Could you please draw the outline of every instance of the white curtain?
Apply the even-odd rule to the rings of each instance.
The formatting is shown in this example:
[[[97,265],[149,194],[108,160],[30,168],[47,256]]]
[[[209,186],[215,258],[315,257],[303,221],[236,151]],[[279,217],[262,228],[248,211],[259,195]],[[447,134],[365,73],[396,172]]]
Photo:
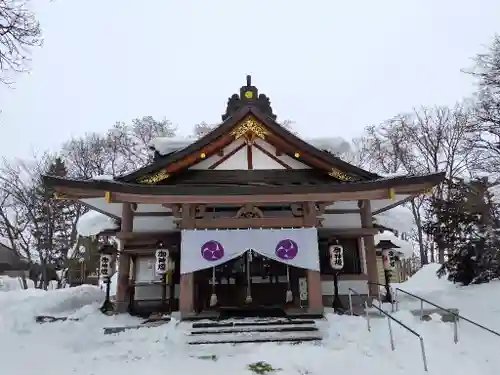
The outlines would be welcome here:
[[[319,270],[319,256],[317,232],[316,228],[302,228],[298,229],[270,229],[226,230],[182,230],[181,236],[181,257],[180,272],[184,274],[220,265],[241,255],[251,249],[273,260],[297,267],[314,270]]]

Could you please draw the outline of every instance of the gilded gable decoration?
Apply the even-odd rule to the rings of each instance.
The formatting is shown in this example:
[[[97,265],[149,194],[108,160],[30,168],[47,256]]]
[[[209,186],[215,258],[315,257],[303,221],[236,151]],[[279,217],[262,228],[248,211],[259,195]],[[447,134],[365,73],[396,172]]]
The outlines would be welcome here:
[[[257,137],[262,139],[266,139],[265,138],[268,132],[264,125],[262,124],[253,117],[252,116],[248,116],[233,129],[230,134],[236,139],[237,139],[243,136],[248,140],[252,140]]]
[[[339,180],[346,181],[353,181],[354,179],[355,178],[343,172],[336,168],[334,168],[332,167],[330,172],[328,173],[329,175],[330,176]]]
[[[166,179],[171,175],[164,170],[162,170],[158,172],[157,173],[144,176],[138,178],[137,182],[141,184],[155,184]]]

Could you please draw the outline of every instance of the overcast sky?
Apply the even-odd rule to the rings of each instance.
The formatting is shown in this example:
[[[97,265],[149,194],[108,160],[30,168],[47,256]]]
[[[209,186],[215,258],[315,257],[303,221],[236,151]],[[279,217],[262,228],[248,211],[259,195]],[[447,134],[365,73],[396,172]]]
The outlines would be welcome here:
[[[196,122],[219,122],[229,96],[245,83],[245,74],[251,74],[255,85],[270,98],[279,119],[293,119],[303,137],[340,136],[348,139],[361,133],[364,127],[421,105],[449,105],[473,93],[473,81],[459,70],[471,66],[471,58],[490,41],[495,32],[500,32],[500,0],[381,0],[375,1],[299,0],[197,0],[34,0],[45,38],[44,46],[32,54],[32,74],[17,76],[15,89],[0,88],[1,154],[11,157],[26,157],[37,151],[56,149],[66,139],[92,131],[104,131],[118,121],[126,121],[147,115],[168,119],[178,125],[181,133],[188,134]]]

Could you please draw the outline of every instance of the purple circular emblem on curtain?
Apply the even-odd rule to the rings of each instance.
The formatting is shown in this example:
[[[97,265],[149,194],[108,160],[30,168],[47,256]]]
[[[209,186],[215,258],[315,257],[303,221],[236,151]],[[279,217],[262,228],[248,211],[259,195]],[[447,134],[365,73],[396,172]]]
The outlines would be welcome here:
[[[224,249],[222,245],[218,242],[213,240],[207,242],[202,245],[201,250],[201,255],[205,260],[210,261],[216,261],[220,259],[224,256]]]
[[[293,259],[297,256],[298,252],[298,246],[296,242],[290,239],[284,239],[279,242],[276,247],[275,252],[276,256],[284,260],[289,260]]]

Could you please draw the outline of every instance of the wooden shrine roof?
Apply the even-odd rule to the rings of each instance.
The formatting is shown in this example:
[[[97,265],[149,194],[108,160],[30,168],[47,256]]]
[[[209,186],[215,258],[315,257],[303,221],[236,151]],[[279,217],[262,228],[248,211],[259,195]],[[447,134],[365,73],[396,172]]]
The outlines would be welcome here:
[[[239,196],[251,200],[250,196],[270,202],[286,201],[288,195],[290,199],[297,199],[303,201],[336,200],[334,194],[338,194],[338,199],[350,200],[359,195],[359,199],[369,199],[366,192],[377,192],[373,199],[381,199],[390,197],[386,190],[393,189],[392,194],[418,194],[442,182],[444,178],[444,173],[436,173],[427,175],[380,178],[375,180],[348,182],[337,182],[332,180],[328,182],[317,181],[313,184],[301,183],[292,184],[269,183],[256,182],[251,179],[247,181],[235,180],[190,183],[182,182],[178,184],[164,185],[150,185],[102,180],[72,180],[49,176],[43,176],[44,184],[59,193],[64,194],[63,198],[74,199],[90,197],[101,197],[105,194],[118,194],[126,195],[130,201],[147,201],[147,197],[155,197],[164,198],[166,203],[170,198],[171,203],[194,201],[199,202],[209,202],[213,198],[215,203],[225,201],[223,196]],[[229,198],[227,203],[237,201],[233,198]],[[250,178],[253,171],[245,171]],[[222,173],[213,170],[213,176]],[[342,193],[353,193],[348,195],[341,196]],[[380,194],[385,190],[384,197]],[[222,171],[229,175],[227,171]],[[125,201],[119,199],[115,201]]]
[[[222,116],[223,122],[213,130],[198,140],[184,148],[161,156],[157,151],[155,159],[151,164],[117,179],[123,182],[136,182],[148,184],[155,184],[217,153],[236,139],[253,132],[254,138],[260,138],[273,146],[282,153],[296,159],[299,154],[299,161],[313,168],[321,170],[332,178],[342,181],[348,181],[371,180],[381,178],[377,174],[369,172],[344,161],[327,151],[316,148],[288,130],[277,122],[268,98],[264,94],[259,94],[257,88],[251,84],[251,78],[247,75],[247,85],[240,88],[240,95],[235,94],[229,99],[226,113]]]

